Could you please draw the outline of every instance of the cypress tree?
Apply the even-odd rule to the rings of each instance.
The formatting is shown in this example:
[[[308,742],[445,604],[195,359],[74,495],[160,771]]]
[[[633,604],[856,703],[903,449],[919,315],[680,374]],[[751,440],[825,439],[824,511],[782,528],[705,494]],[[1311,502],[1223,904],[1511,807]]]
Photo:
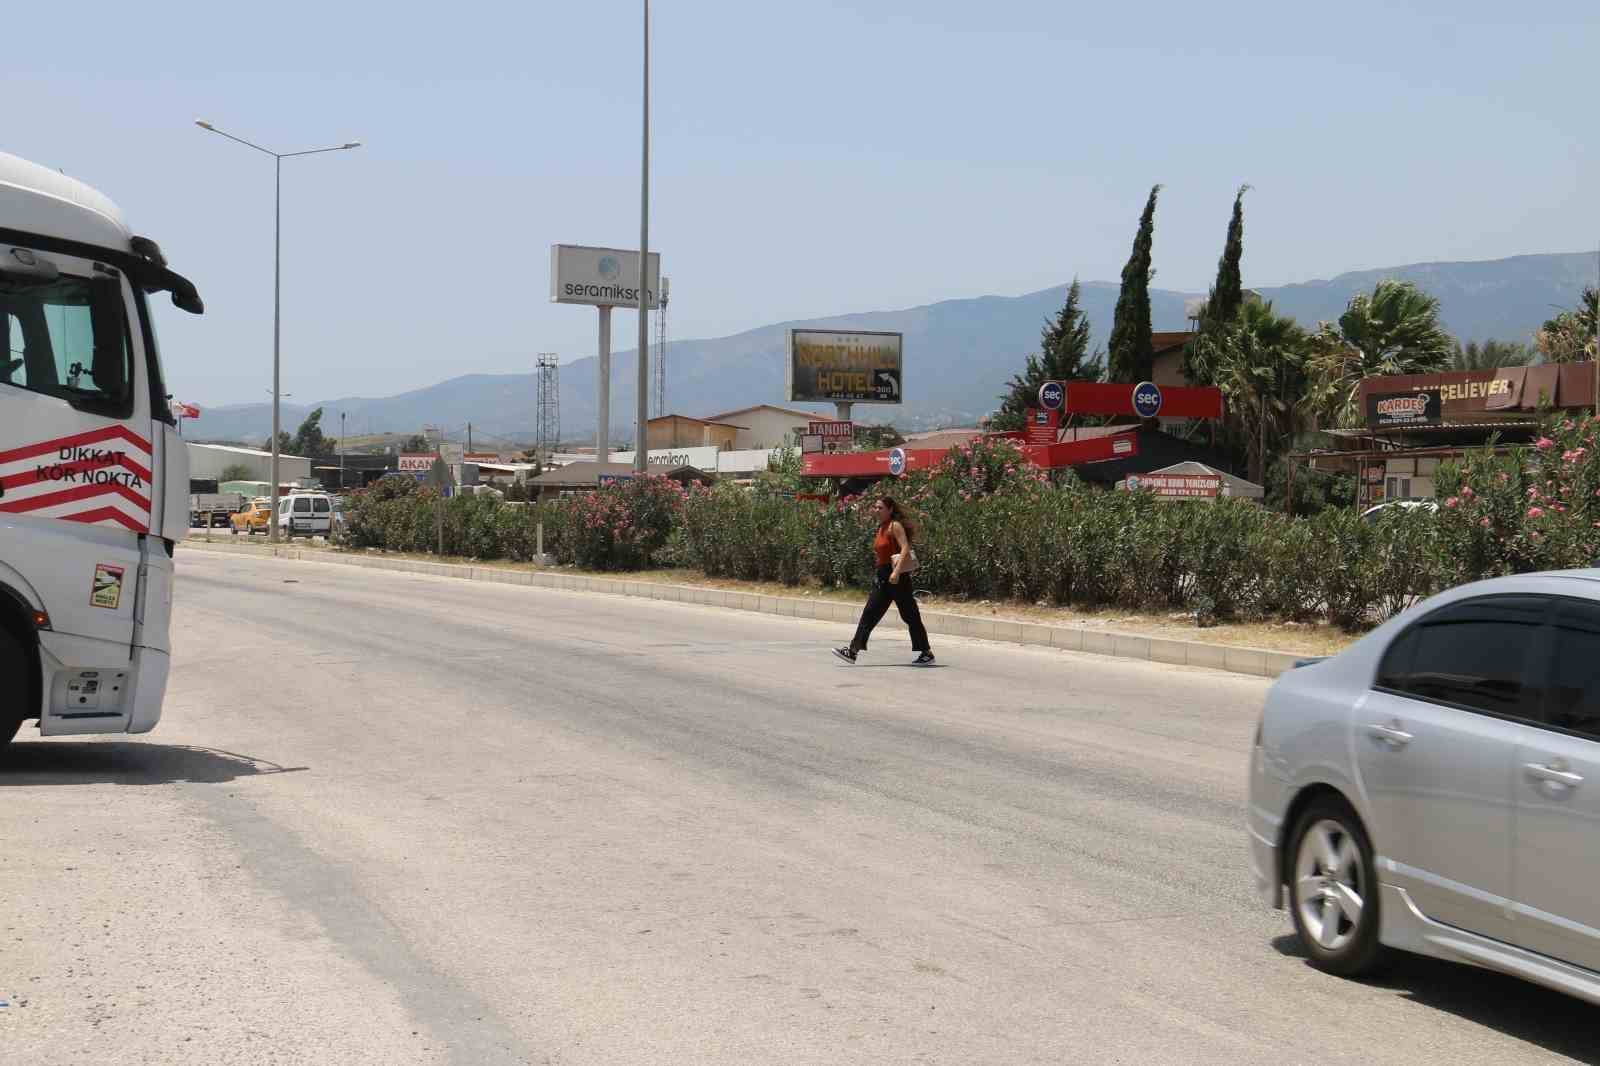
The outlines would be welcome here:
[[[1154,213],[1161,185],[1157,184],[1151,189],[1128,262],[1124,268],[1108,348],[1111,381],[1134,383],[1148,379],[1153,370],[1154,361],[1149,290]]]
[[[1241,271],[1243,222],[1242,217],[1242,197],[1250,187],[1246,183],[1238,189],[1227,233],[1224,251],[1219,261],[1217,277],[1208,298],[1205,315],[1208,320],[1223,322],[1231,321],[1243,300]]]

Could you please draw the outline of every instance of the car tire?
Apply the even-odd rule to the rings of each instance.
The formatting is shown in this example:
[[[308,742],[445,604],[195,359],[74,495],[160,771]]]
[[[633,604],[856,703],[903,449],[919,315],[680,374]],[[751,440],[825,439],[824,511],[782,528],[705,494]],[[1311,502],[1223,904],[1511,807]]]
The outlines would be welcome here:
[[[7,745],[15,735],[28,715],[27,699],[34,686],[25,680],[20,684],[7,685],[0,689],[0,747]],[[30,665],[25,649],[10,632],[0,627],[0,677],[15,679],[27,679]]]
[[[1358,816],[1345,800],[1330,796],[1314,800],[1298,819],[1290,838],[1287,873],[1290,911],[1298,938],[1312,965],[1330,974],[1352,977],[1371,972],[1383,962],[1384,950],[1378,938],[1380,922],[1378,881],[1370,840]]]

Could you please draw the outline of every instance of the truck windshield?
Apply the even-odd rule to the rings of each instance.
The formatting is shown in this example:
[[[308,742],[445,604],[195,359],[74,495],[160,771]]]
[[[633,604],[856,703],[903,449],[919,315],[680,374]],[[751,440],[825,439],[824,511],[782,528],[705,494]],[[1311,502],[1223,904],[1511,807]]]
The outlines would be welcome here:
[[[95,285],[89,279],[63,276],[44,284],[0,282],[0,383],[111,409],[125,405],[131,395],[132,369],[128,336],[100,338],[95,335],[96,321],[121,321],[121,315],[109,319],[94,314],[94,300],[121,298],[117,290]]]

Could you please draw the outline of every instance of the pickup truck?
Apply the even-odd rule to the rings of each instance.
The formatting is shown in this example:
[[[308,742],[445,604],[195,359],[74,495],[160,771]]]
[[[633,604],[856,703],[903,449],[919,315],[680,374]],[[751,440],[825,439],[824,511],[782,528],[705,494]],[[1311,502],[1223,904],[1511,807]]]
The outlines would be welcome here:
[[[246,497],[239,493],[219,493],[192,494],[190,498],[191,527],[208,527],[229,525],[230,516],[246,508]]]

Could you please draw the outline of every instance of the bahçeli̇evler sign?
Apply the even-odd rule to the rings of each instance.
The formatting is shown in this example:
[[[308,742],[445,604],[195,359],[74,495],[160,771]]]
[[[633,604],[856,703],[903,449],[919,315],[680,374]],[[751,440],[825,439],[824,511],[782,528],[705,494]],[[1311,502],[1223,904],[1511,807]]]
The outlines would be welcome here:
[[[790,402],[853,402],[897,404],[902,402],[902,370],[903,336],[896,332],[808,330],[791,329],[789,333],[789,349],[786,364],[786,394]]]
[[[1367,397],[1366,421],[1370,428],[1381,428],[1438,424],[1441,420],[1441,392],[1434,390],[1392,393],[1370,393]]]
[[[606,306],[636,307],[639,299],[639,250],[631,250],[559,244],[551,246],[551,298],[553,302]],[[660,253],[649,254],[649,290],[647,294],[647,308],[656,308],[660,289]]]

